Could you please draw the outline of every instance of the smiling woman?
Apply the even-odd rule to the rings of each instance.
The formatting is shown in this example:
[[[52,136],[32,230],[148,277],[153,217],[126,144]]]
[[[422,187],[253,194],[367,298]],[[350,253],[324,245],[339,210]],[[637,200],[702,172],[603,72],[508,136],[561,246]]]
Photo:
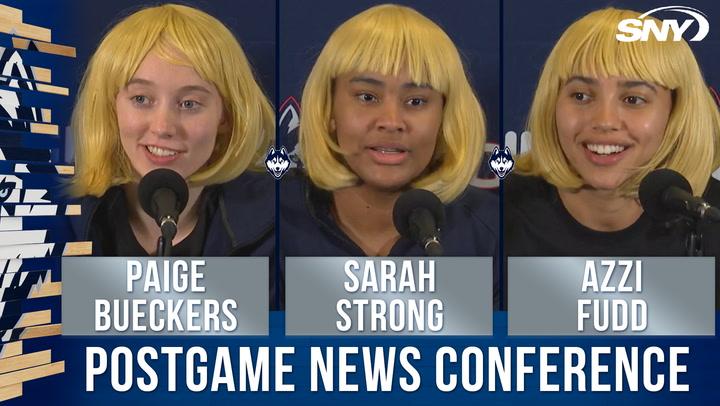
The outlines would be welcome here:
[[[215,86],[203,80],[191,67],[172,64],[151,51],[145,58],[127,85],[117,93],[116,106],[120,139],[124,150],[138,175],[143,176],[153,169],[160,167],[170,168],[187,178],[203,167],[209,160],[214,148],[218,132],[227,131],[227,120],[224,116],[222,100]]]
[[[599,190],[613,190],[619,187],[634,170],[649,161],[659,148],[672,106],[670,90],[648,82],[615,77],[590,78],[581,76],[575,76],[567,80],[560,92],[556,108],[557,131],[561,147],[570,164],[578,173],[588,187]]]
[[[508,256],[684,256],[688,250],[685,245],[687,228],[653,221],[637,201],[640,181],[653,169],[669,168],[679,172],[689,180],[695,195],[703,195],[711,204],[720,205],[720,183],[710,176],[720,165],[720,115],[691,50],[685,41],[659,41],[652,36],[648,41],[620,42],[616,40],[618,22],[641,14],[636,12],[609,8],[588,14],[567,28],[548,57],[539,80],[529,116],[528,126],[533,138],[531,151],[518,159],[515,175],[508,177],[505,189],[505,247]],[[709,256],[720,254],[720,228],[708,224],[703,227],[704,253]]]
[[[466,75],[460,55],[451,39],[437,24],[411,8],[395,5],[380,5],[361,12],[340,25],[330,36],[311,71],[303,90],[299,140],[304,173],[296,173],[283,182],[281,207],[282,249],[287,256],[424,256],[423,248],[415,242],[400,236],[393,223],[393,207],[401,193],[413,188],[426,189],[436,194],[443,203],[447,221],[439,233],[447,256],[492,256],[497,250],[497,201],[494,195],[468,186],[477,171],[484,147],[485,125],[483,112]]]
[[[80,88],[73,116],[73,130],[76,146],[76,173],[72,186],[73,193],[82,197],[82,215],[74,220],[77,239],[93,241],[93,255],[144,256],[154,253],[160,230],[154,220],[143,212],[137,197],[138,180],[154,169],[167,168],[179,173],[189,184],[189,202],[180,216],[172,254],[178,256],[217,256],[240,255],[273,256],[274,249],[274,189],[271,177],[250,172],[265,152],[274,133],[274,112],[256,81],[242,49],[230,30],[214,17],[191,7],[170,4],[142,9],[119,22],[105,35],[89,63]]]

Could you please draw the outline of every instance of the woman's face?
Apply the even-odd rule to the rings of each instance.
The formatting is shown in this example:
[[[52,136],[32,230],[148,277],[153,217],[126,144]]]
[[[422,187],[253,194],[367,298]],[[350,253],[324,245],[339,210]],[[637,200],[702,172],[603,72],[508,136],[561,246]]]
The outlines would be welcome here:
[[[116,107],[121,143],[135,171],[141,176],[156,168],[168,168],[174,170],[186,178],[192,175],[207,163],[213,151],[218,131],[225,124],[222,100],[215,86],[203,80],[192,68],[169,63],[150,51],[126,86],[120,90],[116,98]]]
[[[367,72],[342,74],[335,80],[331,129],[337,136],[337,142],[345,153],[344,158],[351,170],[366,184],[380,190],[397,191],[407,186],[425,170],[432,158],[441,124],[443,111],[443,96],[428,85],[412,82],[407,71],[403,70],[396,76]]]
[[[660,146],[672,107],[671,91],[651,82],[621,77],[590,77],[576,76],[570,78],[561,89],[556,106],[556,120],[560,144],[565,155],[572,166],[582,178],[585,185],[595,189],[613,190],[620,186],[638,167],[649,162]]]

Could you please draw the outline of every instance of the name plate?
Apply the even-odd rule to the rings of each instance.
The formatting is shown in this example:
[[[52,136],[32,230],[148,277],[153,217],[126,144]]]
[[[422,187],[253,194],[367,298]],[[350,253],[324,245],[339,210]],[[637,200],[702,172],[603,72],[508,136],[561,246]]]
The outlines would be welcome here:
[[[713,257],[653,257],[619,258],[565,257],[509,257],[508,262],[508,328],[511,335],[715,335],[715,269]]]
[[[202,258],[110,257],[69,257],[62,259],[63,291],[62,295],[63,335],[102,335],[107,336],[132,335],[268,335],[268,259],[263,257],[237,258],[206,257]]]
[[[287,257],[286,262],[286,335],[492,335],[493,282],[492,257],[479,257]]]

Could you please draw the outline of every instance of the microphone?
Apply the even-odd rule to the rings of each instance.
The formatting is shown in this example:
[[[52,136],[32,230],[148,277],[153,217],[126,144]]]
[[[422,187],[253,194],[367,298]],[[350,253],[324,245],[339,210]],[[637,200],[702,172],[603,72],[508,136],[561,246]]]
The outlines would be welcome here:
[[[188,199],[188,188],[185,179],[175,171],[164,168],[160,168],[147,173],[141,180],[138,187],[138,195],[141,206],[145,212],[153,218],[161,229],[161,238],[158,242],[158,255],[169,255],[169,249],[172,245],[172,241],[177,232],[177,224],[179,215],[186,206]]]
[[[400,235],[416,242],[423,248],[427,256],[442,256],[443,248],[440,242],[439,235],[440,228],[444,227],[445,215],[443,204],[436,195],[429,191],[421,189],[412,189],[403,193],[396,202],[393,209],[393,222]]]
[[[701,198],[693,196],[691,185],[681,174],[673,170],[665,168],[652,171],[642,180],[639,189],[639,197],[642,207],[651,217],[661,220],[667,220],[677,214],[686,215],[701,221],[712,222],[720,222],[720,209],[710,205]]]

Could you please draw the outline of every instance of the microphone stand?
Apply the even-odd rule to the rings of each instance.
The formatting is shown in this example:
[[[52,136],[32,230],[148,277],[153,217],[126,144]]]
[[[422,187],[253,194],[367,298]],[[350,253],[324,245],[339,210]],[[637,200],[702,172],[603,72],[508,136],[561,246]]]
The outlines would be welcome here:
[[[172,255],[172,242],[177,232],[177,226],[175,220],[171,216],[167,216],[161,220],[161,234],[158,239],[157,246],[157,257],[168,257]]]
[[[669,229],[677,226],[681,226],[687,230],[687,234],[685,239],[686,255],[692,257],[703,256],[702,241],[702,233],[700,229],[702,222],[697,219],[687,216],[681,216],[673,220],[665,221],[665,227]]]
[[[696,222],[694,229],[689,231],[686,241],[687,253],[688,256],[703,256],[702,243],[702,235],[699,229],[699,224]]]
[[[166,255],[165,251],[167,246],[165,238],[161,235],[158,239],[156,252],[158,257],[163,257],[168,256],[170,255]]]

